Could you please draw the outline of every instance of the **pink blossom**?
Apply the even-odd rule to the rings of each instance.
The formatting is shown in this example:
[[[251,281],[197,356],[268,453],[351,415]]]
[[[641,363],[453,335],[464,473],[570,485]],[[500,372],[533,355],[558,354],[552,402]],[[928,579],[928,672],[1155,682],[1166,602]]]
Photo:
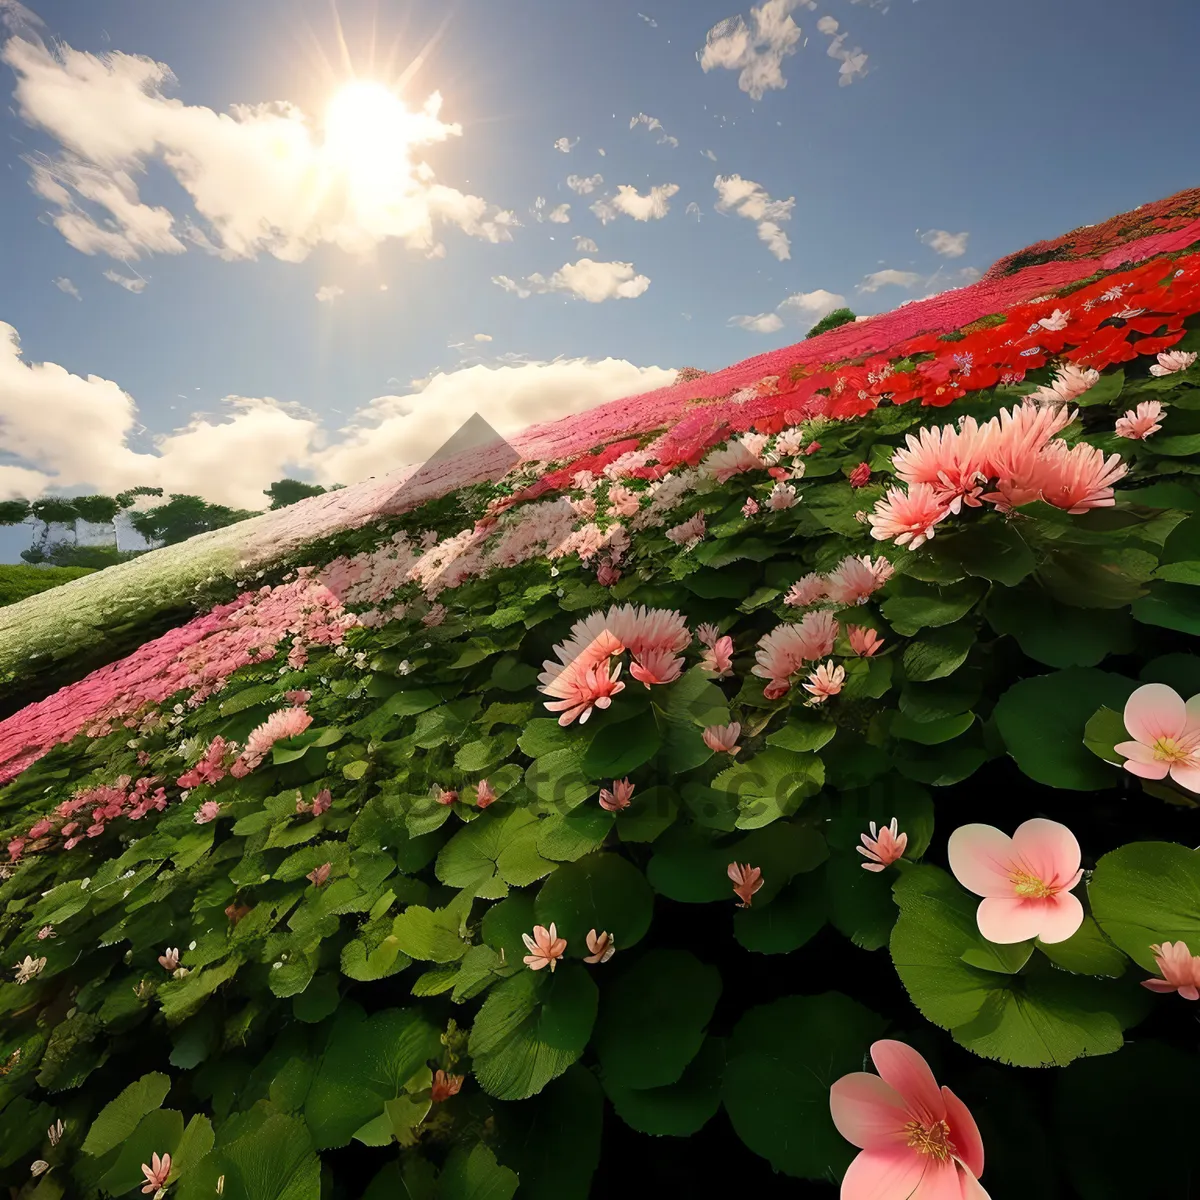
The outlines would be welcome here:
[[[37,940],[45,940],[49,938],[55,938],[57,935],[52,925],[47,925],[39,929],[37,936]]]
[[[732,637],[726,636],[720,638],[712,645],[706,648],[702,656],[700,665],[702,669],[713,674],[718,678],[723,678],[731,673],[734,645]]]
[[[431,790],[431,794],[438,804],[448,806],[457,802],[459,798],[459,793],[455,790],[444,789],[439,784],[434,784]]]
[[[1153,978],[1142,981],[1142,986],[1154,991],[1163,993],[1176,992],[1185,999],[1193,1001],[1200,1000],[1200,957],[1193,956],[1184,941],[1174,943],[1168,942],[1151,946],[1162,978]]]
[[[172,973],[178,969],[180,961],[180,953],[178,949],[167,947],[164,954],[159,956],[157,960],[160,964],[168,973]]]
[[[156,1192],[165,1186],[171,1171],[171,1157],[168,1152],[160,1157],[158,1153],[153,1153],[152,1158],[152,1165],[142,1164],[141,1169],[147,1181],[141,1190],[144,1195]]]
[[[861,834],[862,845],[856,848],[860,854],[871,861],[861,864],[863,869],[874,872],[880,872],[903,856],[907,843],[907,833],[899,833],[897,818],[892,818],[890,825],[877,830],[874,820],[869,823],[870,834]]]
[[[435,603],[421,619],[423,624],[429,627],[433,627],[441,625],[444,621],[448,612],[442,603]]]
[[[768,498],[768,507],[773,511],[783,511],[791,508],[798,502],[796,489],[792,485],[777,481]]]
[[[865,461],[858,464],[849,475],[848,480],[852,488],[860,488],[864,486],[869,482],[871,474],[870,465]]]
[[[311,807],[312,815],[319,816],[330,808],[332,800],[331,791],[327,788],[322,788],[313,799]]]
[[[557,961],[562,957],[567,945],[566,940],[558,937],[555,924],[551,923],[548,930],[545,926],[534,925],[532,938],[529,934],[522,934],[522,939],[529,953],[522,960],[531,970],[539,970],[549,966],[553,974]]]
[[[1175,691],[1165,684],[1152,683],[1136,688],[1127,701],[1123,713],[1125,727],[1133,740],[1118,743],[1113,749],[1123,757],[1125,770],[1146,779],[1159,780],[1168,776],[1187,791],[1200,794],[1200,694],[1185,702]]]
[[[16,837],[8,842],[7,849],[10,861],[15,862],[19,860],[24,850],[26,843],[26,838]]]
[[[743,505],[741,510],[744,517],[748,519],[756,515],[760,511],[758,503],[752,497],[748,497]]]
[[[1069,449],[1062,441],[1055,441],[1046,446],[1039,457],[1037,477],[1041,497],[1047,502],[1072,514],[1079,514],[1093,508],[1111,506],[1115,503],[1112,484],[1126,475],[1128,468],[1119,455],[1113,454],[1106,459],[1102,450],[1082,442]]]
[[[969,1110],[948,1087],[939,1087],[924,1058],[909,1046],[893,1040],[877,1040],[871,1047],[871,1056],[879,1075],[858,1071],[836,1081],[830,1089],[830,1112],[840,1134],[861,1150],[845,1174],[841,1188],[841,1200],[989,1200],[978,1180],[984,1169],[984,1145]]]
[[[307,874],[305,878],[309,879],[313,887],[318,888],[322,887],[327,881],[331,872],[331,863],[326,862]]]
[[[435,1073],[432,1080],[430,1100],[435,1104],[443,1102],[460,1092],[465,1076],[449,1075],[442,1069],[438,1069]]]
[[[747,438],[731,441],[726,447],[714,451],[706,457],[700,468],[702,474],[714,479],[721,485],[737,474],[753,470],[761,470],[766,465],[760,457],[762,446],[756,450],[747,445]]]
[[[788,691],[790,676],[800,670],[806,662],[821,659],[832,652],[838,629],[838,623],[831,613],[824,611],[806,613],[799,623],[780,625],[763,637],[758,644],[753,674],[768,681],[774,699]]]
[[[541,690],[556,698],[544,704],[548,710],[559,713],[559,724],[565,726],[578,719],[585,724],[595,708],[608,709],[613,697],[623,691],[626,684],[618,679],[622,668],[620,664],[610,673],[608,661],[585,668],[576,663],[565,669],[549,684]]]
[[[862,604],[891,578],[894,572],[892,564],[882,557],[873,559],[869,556],[849,556],[829,575],[826,584],[827,595],[832,602],[839,606]]]
[[[194,823],[199,824],[205,824],[210,822],[216,818],[220,812],[220,804],[216,801],[210,800],[202,803],[193,818]]]
[[[45,836],[54,830],[54,824],[52,820],[48,818],[42,818],[33,825],[29,830],[27,835],[29,839],[35,841]]]
[[[1150,374],[1158,377],[1162,377],[1189,369],[1196,361],[1198,353],[1176,350],[1168,350],[1157,355],[1157,363],[1149,367]]]
[[[906,545],[915,550],[936,534],[935,526],[945,518],[950,511],[930,485],[922,483],[910,486],[906,494],[898,488],[891,488],[884,497],[878,501],[868,519],[872,529],[872,536],[878,540],[892,539],[899,545]]]
[[[312,722],[312,718],[304,709],[293,707],[276,711],[264,722],[251,731],[247,739],[246,745],[235,766],[245,772],[251,771],[260,764],[276,741],[296,736],[306,730]],[[238,772],[231,768],[231,773],[238,777]]]
[[[703,623],[696,628],[695,639],[705,646],[710,648],[714,646],[720,637],[720,632],[717,625],[710,623]]]
[[[992,826],[971,823],[954,830],[948,841],[948,857],[953,874],[964,887],[983,898],[976,912],[980,933],[988,940],[1003,945],[1038,937],[1047,944],[1068,940],[1079,928],[1084,918],[1082,904],[1071,892],[1082,876],[1080,847],[1072,832],[1060,823],[1036,817],[1021,824],[1011,838]]]
[[[764,883],[761,869],[748,864],[742,865],[732,861],[727,868],[727,874],[734,885],[733,890],[739,899],[738,907],[747,908],[751,907],[753,895],[759,891]]]
[[[864,626],[847,626],[847,635],[853,653],[859,657],[872,657],[882,646],[884,642],[875,630]]]
[[[615,940],[609,932],[599,932],[593,927],[586,936],[586,944],[591,953],[583,959],[590,964],[601,964],[607,962],[615,952]]]
[[[1062,310],[1056,307],[1050,316],[1039,319],[1036,324],[1046,331],[1058,332],[1066,328],[1070,317],[1070,310]]]
[[[613,587],[620,579],[623,573],[609,561],[604,559],[597,568],[597,582],[603,587]]]
[[[827,597],[828,593],[828,586],[825,577],[816,573],[809,573],[793,584],[784,597],[784,603],[793,607],[808,607]]]
[[[301,706],[305,704],[310,700],[312,695],[311,691],[303,689],[293,689],[284,693],[284,698],[290,705]]]
[[[1066,404],[1076,399],[1096,384],[1100,378],[1099,372],[1092,369],[1082,369],[1071,363],[1066,363],[1058,369],[1055,379],[1050,383],[1039,388],[1027,397],[1027,401],[1042,405]]]
[[[629,807],[635,786],[626,778],[619,781],[614,781],[611,789],[601,789],[599,797],[600,806],[606,811],[617,812]]]
[[[679,653],[688,647],[693,639],[683,616],[675,610],[639,607],[624,605],[610,609],[604,620],[605,626],[636,659],[643,660],[647,655],[658,652]]]
[[[906,434],[906,444],[893,455],[892,462],[899,478],[911,488],[923,483],[931,488],[938,502],[943,503],[949,512],[957,514],[964,503],[971,507],[980,507],[981,484],[985,481],[988,455],[991,443],[999,428],[994,421],[980,427],[973,418],[964,418],[957,429],[954,425],[921,428],[917,435]]]
[[[689,548],[704,538],[706,531],[705,520],[703,512],[698,512],[686,521],[666,531],[667,538],[678,545]]]
[[[839,694],[845,683],[845,668],[830,661],[821,665],[809,675],[808,680],[803,685],[804,689],[810,692],[813,698],[809,703],[814,705],[822,703],[830,697]]]
[[[1117,419],[1115,426],[1116,436],[1132,440],[1144,440],[1161,429],[1160,419],[1163,414],[1163,405],[1157,401],[1145,401],[1138,404],[1136,409],[1126,411],[1123,416]]]
[[[681,674],[684,663],[682,656],[672,654],[668,649],[652,649],[642,653],[630,667],[631,676],[646,686],[666,684],[674,681]]]
[[[702,734],[703,742],[715,753],[727,753],[734,756],[742,749],[737,744],[741,731],[741,725],[737,722],[732,722],[726,725],[713,725],[705,727]]]
[[[476,786],[476,807],[484,809],[494,803],[498,796],[491,784],[487,779],[481,779]]]
[[[818,441],[814,440],[805,447],[803,452],[807,457],[815,453],[821,449],[821,445]]]
[[[627,518],[637,515],[640,508],[640,495],[620,483],[615,483],[608,488],[607,498],[610,505],[618,515]]]

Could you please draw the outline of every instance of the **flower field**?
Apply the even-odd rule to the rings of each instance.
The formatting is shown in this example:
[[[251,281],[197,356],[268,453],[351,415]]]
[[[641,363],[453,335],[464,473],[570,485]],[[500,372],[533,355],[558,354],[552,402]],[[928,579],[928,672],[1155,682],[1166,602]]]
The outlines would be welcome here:
[[[1148,1154],[1185,1136],[1200,960],[1200,836],[1200,190],[1002,259],[980,282],[728,368],[528,431],[492,454],[466,453],[294,505],[29,598],[0,611],[0,674],[33,697],[0,728],[0,1183],[35,1200],[137,1194],[258,1200],[603,1196],[636,1185],[868,1200],[1185,1197],[1195,1185],[1188,1155]]]

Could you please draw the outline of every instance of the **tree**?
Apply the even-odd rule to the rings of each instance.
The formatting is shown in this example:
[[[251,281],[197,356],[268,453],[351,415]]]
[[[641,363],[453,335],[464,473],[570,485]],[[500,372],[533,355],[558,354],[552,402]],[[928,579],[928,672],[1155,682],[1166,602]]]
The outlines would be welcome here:
[[[15,525],[23,523],[29,519],[31,515],[29,502],[24,499],[15,499],[0,502],[0,525]]]
[[[817,322],[805,337],[810,338],[856,320],[856,314],[847,307],[842,307],[831,312]]]
[[[223,505],[212,505],[196,495],[171,494],[168,502],[131,515],[130,522],[134,529],[148,541],[157,541],[164,545],[177,544],[201,533],[228,526],[259,514],[249,510],[233,509]]]
[[[274,510],[289,506],[304,498],[325,493],[326,489],[319,485],[305,483],[291,478],[286,478],[273,483],[262,493],[271,499],[270,509]]]

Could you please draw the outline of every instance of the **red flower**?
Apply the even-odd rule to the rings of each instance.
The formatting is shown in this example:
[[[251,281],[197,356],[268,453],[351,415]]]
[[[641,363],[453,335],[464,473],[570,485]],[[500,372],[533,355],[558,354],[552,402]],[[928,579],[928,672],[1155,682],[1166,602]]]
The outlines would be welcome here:
[[[860,488],[866,485],[870,481],[871,470],[869,464],[864,461],[857,465],[849,475],[849,483],[854,488]]]

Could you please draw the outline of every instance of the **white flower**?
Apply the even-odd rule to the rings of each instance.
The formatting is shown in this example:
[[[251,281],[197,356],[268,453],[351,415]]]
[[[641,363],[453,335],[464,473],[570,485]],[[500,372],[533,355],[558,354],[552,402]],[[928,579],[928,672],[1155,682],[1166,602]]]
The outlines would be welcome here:
[[[1189,369],[1195,363],[1198,353],[1172,350],[1159,353],[1157,357],[1157,363],[1149,367],[1150,373],[1157,377],[1162,377]]]
[[[32,1177],[37,1178],[49,1169],[49,1163],[44,1160],[35,1160],[31,1165],[30,1169]]]
[[[15,973],[15,983],[22,986],[37,977],[46,966],[47,961],[45,957],[34,959],[27,955],[23,962],[14,964],[13,969]]]

